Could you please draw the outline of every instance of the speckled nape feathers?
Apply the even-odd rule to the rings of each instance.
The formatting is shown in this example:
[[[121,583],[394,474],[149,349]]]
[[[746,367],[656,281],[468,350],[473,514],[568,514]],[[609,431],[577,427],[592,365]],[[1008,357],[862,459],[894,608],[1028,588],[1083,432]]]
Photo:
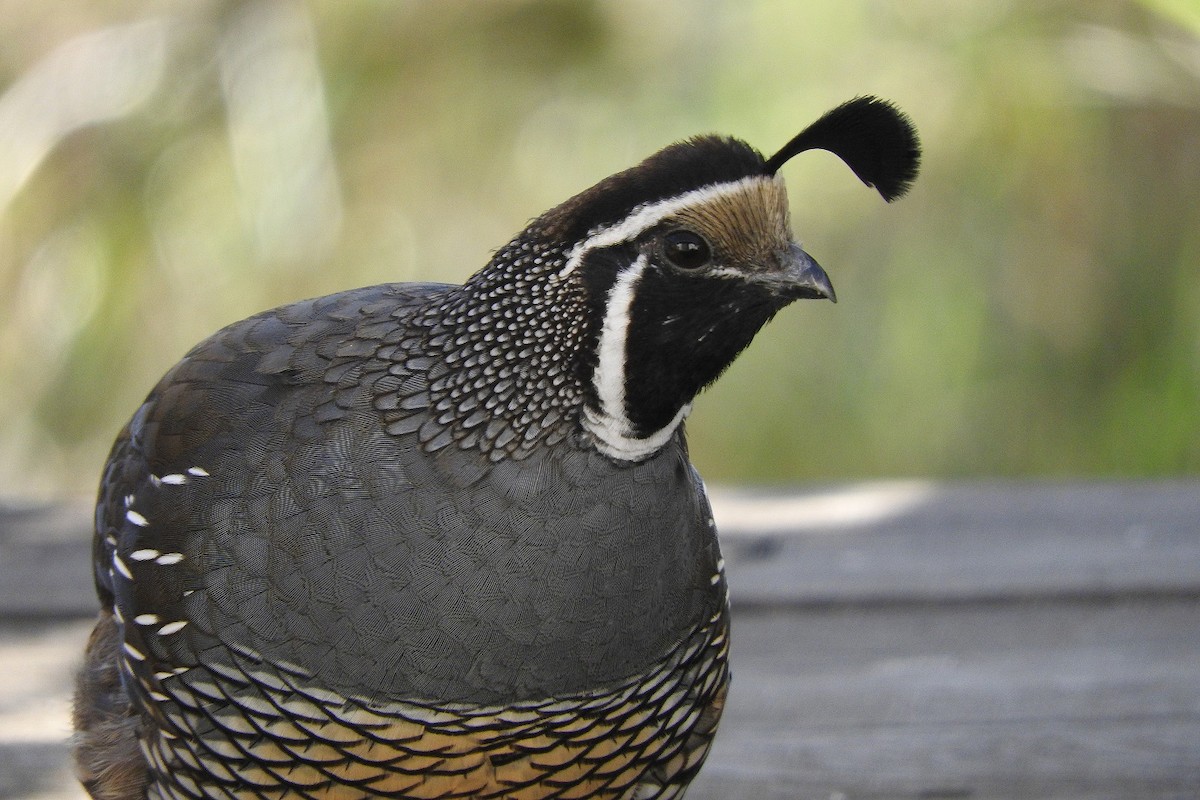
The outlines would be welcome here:
[[[373,355],[386,364],[387,374],[373,381],[374,407],[381,411],[389,434],[415,434],[430,452],[453,444],[463,449],[480,451],[493,461],[528,457],[538,446],[554,446],[568,436],[580,401],[579,383],[569,354],[585,339],[584,298],[574,285],[555,279],[567,260],[564,254],[531,237],[519,237],[494,258],[495,267],[411,316],[402,328],[384,329]]]

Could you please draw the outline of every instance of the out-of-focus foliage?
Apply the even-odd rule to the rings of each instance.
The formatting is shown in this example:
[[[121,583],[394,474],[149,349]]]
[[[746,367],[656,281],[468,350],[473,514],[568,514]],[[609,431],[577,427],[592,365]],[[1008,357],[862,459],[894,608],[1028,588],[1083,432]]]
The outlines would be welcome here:
[[[738,135],[769,152],[826,109],[863,92],[892,98],[915,118],[926,147],[925,168],[911,196],[887,208],[830,155],[809,154],[786,166],[796,232],[835,280],[840,304],[802,303],[784,312],[698,406],[691,424],[694,457],[708,476],[726,482],[894,475],[1169,474],[1200,469],[1200,14],[1193,0],[905,0],[522,2],[359,0],[303,3],[296,0],[29,3],[1,0],[0,22],[0,495],[90,492],[113,435],[161,373],[214,328],[274,304],[378,281],[463,279],[535,214],[673,140],[708,130]]]

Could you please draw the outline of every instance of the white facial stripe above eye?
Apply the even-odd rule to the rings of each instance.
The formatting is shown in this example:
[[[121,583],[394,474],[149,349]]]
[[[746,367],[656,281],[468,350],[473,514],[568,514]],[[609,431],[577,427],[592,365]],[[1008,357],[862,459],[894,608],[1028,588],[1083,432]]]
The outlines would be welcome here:
[[[618,244],[633,239],[665,218],[687,207],[710,201],[719,197],[744,191],[757,182],[764,181],[781,180],[777,176],[753,175],[735,181],[712,184],[685,193],[681,195],[638,207],[628,216],[617,224],[595,231],[571,250],[565,265],[559,273],[559,277],[566,277],[577,268],[589,251]]]

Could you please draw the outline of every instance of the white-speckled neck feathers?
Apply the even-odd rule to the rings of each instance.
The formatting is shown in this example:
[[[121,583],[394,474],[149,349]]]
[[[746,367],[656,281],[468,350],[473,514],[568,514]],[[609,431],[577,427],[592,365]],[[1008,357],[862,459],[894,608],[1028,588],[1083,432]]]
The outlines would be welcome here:
[[[393,435],[417,434],[427,451],[453,445],[486,453],[493,460],[527,457],[537,446],[557,444],[573,435],[617,460],[638,462],[665,446],[689,412],[691,397],[721,372],[779,305],[762,299],[751,302],[744,316],[738,306],[746,299],[743,285],[778,269],[780,255],[791,245],[786,194],[781,178],[754,176],[698,188],[637,207],[613,224],[593,227],[586,238],[565,248],[540,236],[537,222],[498,253],[486,269],[412,314],[401,340],[387,343],[377,354],[391,364],[388,375],[375,383],[376,405]],[[679,270],[664,258],[659,240],[665,231],[691,230],[710,245],[713,257],[701,270]],[[647,362],[634,370],[629,367],[630,353]],[[652,397],[651,408],[630,407]]]
[[[381,347],[375,355],[388,364],[387,373],[374,383],[375,406],[382,414],[388,432],[395,435],[416,434],[427,451],[436,451],[451,445],[484,453],[492,460],[528,457],[538,446],[559,444],[570,434],[581,396],[577,361],[586,326],[582,293],[557,277],[566,256],[523,234],[504,247],[486,268],[461,287],[453,287],[411,312],[400,338]]]

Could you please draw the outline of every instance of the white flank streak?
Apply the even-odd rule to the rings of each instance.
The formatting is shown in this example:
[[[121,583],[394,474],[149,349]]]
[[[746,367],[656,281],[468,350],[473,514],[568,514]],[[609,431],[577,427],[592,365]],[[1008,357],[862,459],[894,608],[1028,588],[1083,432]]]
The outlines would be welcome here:
[[[151,560],[158,557],[160,555],[159,551],[152,549],[140,549],[131,553],[130,554],[130,558],[136,561],[142,561]]]
[[[159,628],[158,633],[161,635],[167,635],[175,633],[184,628],[189,622],[185,620],[180,621],[174,621],[166,624]]]
[[[139,661],[145,661],[145,655],[126,641],[123,645],[124,651],[130,656]]]
[[[183,484],[187,482],[187,477],[184,475],[176,473],[162,476],[160,482],[164,484],[175,485]]]
[[[578,267],[587,253],[591,250],[610,246],[631,240],[663,219],[685,208],[710,201],[715,198],[740,192],[759,181],[781,180],[774,176],[753,175],[735,181],[713,184],[690,191],[678,196],[645,205],[635,210],[627,217],[616,225],[598,230],[573,248],[564,267],[559,273],[559,277],[565,277]]]
[[[131,509],[126,512],[125,516],[128,521],[140,527],[145,527],[149,525],[148,520],[143,515]]]
[[[114,553],[112,559],[114,567],[128,580],[134,580],[133,576],[131,572],[120,557]]]
[[[648,259],[644,254],[619,276],[609,292],[604,321],[599,338],[597,366],[592,380],[600,403],[600,410],[585,406],[583,424],[595,438],[602,453],[621,460],[637,460],[651,455],[665,444],[690,411],[690,404],[685,405],[665,428],[644,438],[633,437],[633,426],[625,412],[626,346],[631,307],[637,284],[648,265]]]
[[[183,560],[184,557],[182,553],[176,553],[178,552],[164,554],[155,559],[156,563],[160,565],[172,565],[178,563]]]
[[[192,475],[199,477],[206,477],[210,475],[206,470],[198,466],[188,467],[187,472]]]
[[[156,614],[140,614],[134,618],[134,622],[139,625],[151,625],[155,624],[160,620]]]

